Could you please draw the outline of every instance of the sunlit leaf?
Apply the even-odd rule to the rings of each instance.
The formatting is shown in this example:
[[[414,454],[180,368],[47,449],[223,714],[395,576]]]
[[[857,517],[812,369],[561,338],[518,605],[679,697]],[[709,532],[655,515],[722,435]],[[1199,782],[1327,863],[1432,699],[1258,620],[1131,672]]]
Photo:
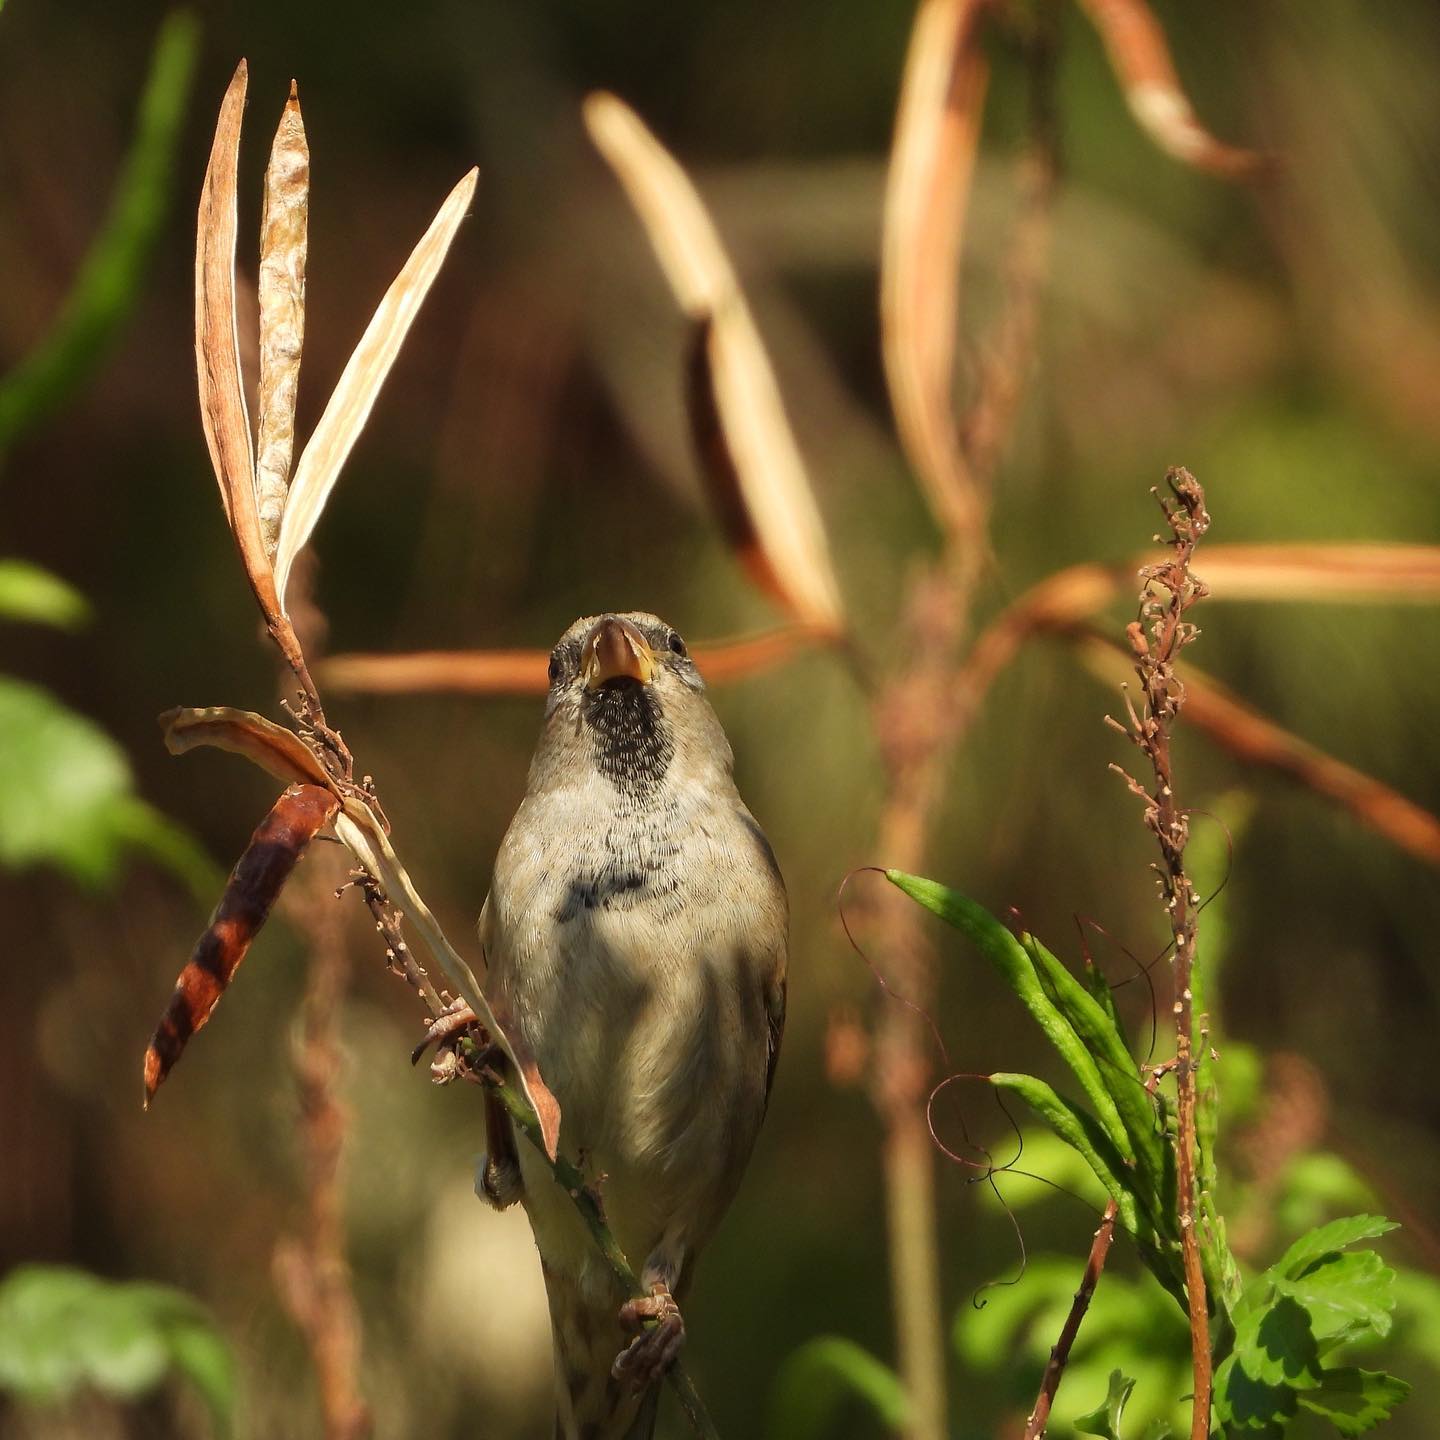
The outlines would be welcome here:
[[[1107,1397],[1096,1409],[1076,1419],[1074,1428],[1084,1433],[1102,1437],[1106,1440],[1122,1440],[1121,1426],[1124,1410],[1136,1383],[1134,1379],[1126,1376],[1117,1368],[1109,1376]]]
[[[1326,1418],[1343,1437],[1359,1436],[1389,1417],[1393,1408],[1408,1397],[1411,1387],[1404,1381],[1390,1374],[1342,1367],[1324,1371],[1321,1386],[1298,1396],[1301,1406]]]
[[[348,455],[359,437],[384,382],[436,276],[472,200],[479,174],[473,168],[456,184],[384,296],[346,366],[296,466],[285,507],[275,559],[275,581],[282,606],[293,562],[312,534]]]

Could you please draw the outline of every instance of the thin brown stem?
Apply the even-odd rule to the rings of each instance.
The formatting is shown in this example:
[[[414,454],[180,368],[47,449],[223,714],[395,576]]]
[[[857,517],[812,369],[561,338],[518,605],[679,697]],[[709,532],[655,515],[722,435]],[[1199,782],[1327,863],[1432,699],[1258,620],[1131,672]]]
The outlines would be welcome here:
[[[1191,1333],[1193,1385],[1191,1440],[1208,1440],[1212,1384],[1208,1302],[1196,1224],[1196,1097],[1192,981],[1199,896],[1183,866],[1189,821],[1175,794],[1171,745],[1172,726],[1185,700],[1185,689],[1174,669],[1179,653],[1199,633],[1185,613],[1208,592],[1190,570],[1194,549],[1210,525],[1202,488],[1188,471],[1175,468],[1165,477],[1172,498],[1160,500],[1169,531],[1170,558],[1141,570],[1140,614],[1126,629],[1144,698],[1140,713],[1130,710],[1129,738],[1147,757],[1155,779],[1152,793],[1126,775],[1127,784],[1145,801],[1145,824],[1156,836],[1162,860],[1155,867],[1160,895],[1168,917],[1174,948],[1177,1116],[1177,1206]]]
[[[1114,1238],[1117,1207],[1113,1198],[1106,1206],[1100,1225],[1096,1231],[1079,1287],[1074,1296],[1071,1309],[1048,1359],[1035,1405],[1027,1421],[1023,1440],[1038,1440],[1045,1435],[1052,1406],[1080,1326],[1087,1312]]]

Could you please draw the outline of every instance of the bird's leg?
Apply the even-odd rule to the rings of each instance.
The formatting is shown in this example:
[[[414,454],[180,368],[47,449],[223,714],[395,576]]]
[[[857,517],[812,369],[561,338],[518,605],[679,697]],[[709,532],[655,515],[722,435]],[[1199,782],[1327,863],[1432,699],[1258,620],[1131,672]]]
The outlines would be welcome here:
[[[643,1392],[664,1375],[677,1358],[685,1338],[683,1317],[670,1289],[681,1268],[656,1252],[647,1262],[641,1275],[641,1284],[648,1294],[624,1301],[618,1316],[624,1328],[638,1333],[612,1364],[612,1375],[637,1392]]]
[[[487,1142],[487,1152],[479,1167],[476,1186],[477,1195],[498,1210],[507,1209],[521,1199],[523,1192],[523,1181],[512,1123],[500,1102],[487,1088],[485,1094],[485,1119]]]
[[[480,1024],[479,1019],[464,998],[457,998],[450,1003],[445,1012],[431,1022],[419,1044],[412,1050],[411,1065],[417,1064],[427,1048],[433,1044],[442,1044],[469,1026]]]

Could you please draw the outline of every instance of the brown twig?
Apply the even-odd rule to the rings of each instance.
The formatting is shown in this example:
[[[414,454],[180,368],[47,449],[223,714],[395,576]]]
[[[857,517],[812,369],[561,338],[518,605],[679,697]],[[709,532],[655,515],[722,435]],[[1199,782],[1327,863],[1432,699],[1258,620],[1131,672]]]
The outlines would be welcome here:
[[[1035,1404],[1027,1421],[1023,1440],[1038,1440],[1045,1435],[1052,1407],[1075,1339],[1089,1306],[1112,1244],[1117,1214],[1117,1203],[1112,1199],[1107,1204],[1096,1232],[1081,1280],[1060,1335],[1050,1353]]]
[[[1167,473],[1166,482],[1173,498],[1159,501],[1170,533],[1170,558],[1141,570],[1140,613],[1127,630],[1144,698],[1139,713],[1127,695],[1128,728],[1112,721],[1149,759],[1155,790],[1149,791],[1117,765],[1113,767],[1145,804],[1144,821],[1157,838],[1162,860],[1155,868],[1173,939],[1176,1037],[1177,1139],[1177,1205],[1190,1322],[1193,1376],[1192,1440],[1208,1440],[1212,1386],[1208,1304],[1196,1226],[1196,1094],[1191,981],[1200,898],[1183,865],[1189,822],[1175,795],[1171,748],[1172,727],[1185,701],[1185,687],[1174,671],[1179,652],[1199,634],[1186,612],[1208,592],[1190,569],[1193,551],[1210,524],[1202,488],[1187,470],[1176,468]]]
[[[361,1323],[346,1253],[342,1167],[349,1116],[334,1087],[341,1068],[340,1008],[348,978],[349,962],[341,915],[330,893],[334,885],[313,860],[297,891],[291,890],[290,917],[310,943],[310,965],[301,1019],[291,1044],[299,1101],[297,1132],[303,1161],[305,1212],[301,1237],[284,1236],[276,1243],[273,1264],[276,1285],[285,1306],[306,1339],[317,1378],[325,1440],[359,1440],[372,1432],[371,1414],[360,1389]]]

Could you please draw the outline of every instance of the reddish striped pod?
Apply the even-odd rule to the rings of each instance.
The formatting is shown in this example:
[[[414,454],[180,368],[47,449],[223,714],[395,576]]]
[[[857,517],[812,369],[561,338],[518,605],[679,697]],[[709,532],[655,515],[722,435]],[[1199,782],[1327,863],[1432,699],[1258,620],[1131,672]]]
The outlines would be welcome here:
[[[254,833],[231,875],[208,926],[196,944],[146,1050],[143,1068],[146,1107],[184,1050],[191,1036],[205,1025],[312,838],[335,815],[339,802],[329,790],[310,784],[289,785]]]

